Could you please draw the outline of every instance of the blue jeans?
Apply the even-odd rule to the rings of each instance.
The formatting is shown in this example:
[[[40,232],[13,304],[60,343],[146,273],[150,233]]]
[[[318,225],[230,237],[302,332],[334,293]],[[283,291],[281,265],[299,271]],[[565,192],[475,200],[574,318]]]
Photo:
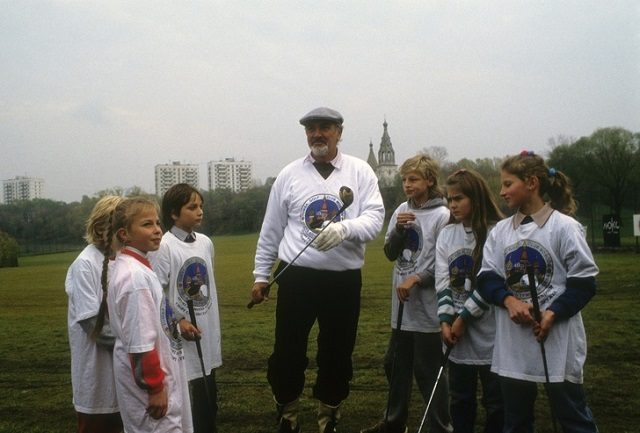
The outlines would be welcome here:
[[[599,433],[590,409],[587,405],[586,399],[582,385],[565,381],[556,383],[544,384],[551,407],[552,414],[560,425],[565,433]],[[500,377],[500,383],[505,406],[505,420],[504,433],[534,433],[534,406],[537,394],[537,383],[508,378]]]
[[[438,372],[443,360],[442,341],[439,333],[427,333],[393,330],[385,358],[385,371],[389,384],[389,410],[386,427],[387,432],[403,432],[406,426],[412,386],[414,376],[419,389],[426,403],[429,399],[437,377]],[[446,371],[442,372],[428,415],[429,433],[451,433],[453,429],[451,423],[448,404],[448,383]]]
[[[498,376],[490,371],[490,365],[476,365],[458,364],[451,361],[449,365],[450,392],[451,398],[451,415],[455,433],[473,433],[477,412],[477,386],[479,378],[482,386],[482,397],[481,402],[486,414],[486,420],[483,433],[499,433],[503,431],[504,415],[502,396]]]

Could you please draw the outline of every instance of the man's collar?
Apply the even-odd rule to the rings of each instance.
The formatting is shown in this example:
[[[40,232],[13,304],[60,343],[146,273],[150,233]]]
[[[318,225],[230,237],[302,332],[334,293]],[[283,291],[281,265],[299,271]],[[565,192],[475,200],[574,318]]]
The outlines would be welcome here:
[[[546,203],[540,210],[535,213],[530,215],[536,225],[541,228],[545,225],[554,210],[549,204],[550,203]],[[522,224],[522,221],[528,216],[522,213],[518,210],[514,216],[513,221],[513,228],[516,229]]]

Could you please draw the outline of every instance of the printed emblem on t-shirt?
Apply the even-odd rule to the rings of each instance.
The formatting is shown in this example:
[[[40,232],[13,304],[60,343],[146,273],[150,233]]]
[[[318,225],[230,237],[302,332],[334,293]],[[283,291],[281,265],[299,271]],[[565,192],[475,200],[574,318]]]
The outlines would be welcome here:
[[[332,221],[342,221],[344,218],[344,213],[336,217],[342,206],[342,202],[337,196],[330,194],[319,194],[311,197],[304,203],[300,217],[303,224],[303,230],[301,234],[302,239],[305,243],[310,241],[321,229]]]
[[[405,228],[405,237],[402,250],[396,261],[396,266],[403,276],[406,271],[413,271],[417,265],[417,259],[423,248],[423,241],[422,230],[419,225],[411,224]]]
[[[163,296],[161,304],[161,313],[160,315],[161,325],[165,333],[169,339],[171,348],[174,353],[176,353],[182,350],[182,340],[180,337],[178,328],[175,318],[174,312],[165,296]]]
[[[449,278],[449,285],[451,289],[454,306],[458,311],[462,307],[469,296],[472,289],[472,281],[473,265],[472,250],[468,248],[462,248],[457,250],[448,258]]]
[[[203,259],[199,257],[193,257],[185,261],[177,275],[177,290],[180,300],[186,305],[187,300],[192,299],[195,311],[208,308],[210,301],[210,285],[207,265]]]
[[[547,250],[538,242],[532,240],[520,241],[505,248],[505,267],[507,283],[509,287],[518,299],[527,302],[531,301],[529,276],[528,276],[530,269],[533,273],[539,302],[541,306],[547,303],[555,294],[551,285],[551,281],[553,274],[553,261]]]

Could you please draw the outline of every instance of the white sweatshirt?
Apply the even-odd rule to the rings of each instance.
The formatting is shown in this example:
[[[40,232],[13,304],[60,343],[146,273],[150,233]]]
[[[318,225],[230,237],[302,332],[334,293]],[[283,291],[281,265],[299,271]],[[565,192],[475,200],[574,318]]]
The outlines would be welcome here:
[[[295,265],[317,269],[337,271],[359,269],[364,265],[365,243],[375,238],[381,230],[384,217],[384,209],[375,174],[365,161],[339,152],[332,163],[336,169],[325,180],[313,166],[311,156],[298,159],[287,165],[279,174],[272,187],[256,250],[254,276],[256,282],[267,282],[276,258],[289,263],[313,239],[319,226],[334,215],[342,205],[339,195],[340,188],[347,185],[354,193],[353,203],[336,219],[346,227],[345,240],[336,247],[327,251],[320,251],[311,246],[296,260]]]

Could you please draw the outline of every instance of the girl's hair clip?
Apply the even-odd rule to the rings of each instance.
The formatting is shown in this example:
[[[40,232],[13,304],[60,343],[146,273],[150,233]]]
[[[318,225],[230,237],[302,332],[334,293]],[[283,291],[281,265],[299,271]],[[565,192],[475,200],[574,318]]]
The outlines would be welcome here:
[[[523,150],[520,152],[520,156],[533,156],[535,155],[534,151]]]
[[[554,178],[555,177],[557,172],[555,168],[554,169],[553,167],[548,169],[548,176],[552,178]]]
[[[468,171],[464,168],[460,168],[462,169],[459,169],[453,173],[453,176],[456,176],[460,174],[466,173]]]

